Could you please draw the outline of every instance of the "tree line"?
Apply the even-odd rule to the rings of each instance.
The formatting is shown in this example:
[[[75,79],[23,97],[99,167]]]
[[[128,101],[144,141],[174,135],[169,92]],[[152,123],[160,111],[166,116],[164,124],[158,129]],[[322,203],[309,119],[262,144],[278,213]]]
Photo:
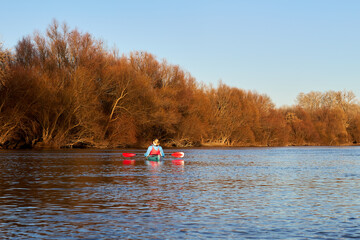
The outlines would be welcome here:
[[[360,105],[352,91],[337,91],[301,93],[297,97],[297,104],[290,107],[276,108],[271,99],[266,95],[231,87],[219,82],[217,88],[198,83],[193,77],[178,66],[169,64],[164,60],[160,62],[149,52],[133,52],[121,55],[115,50],[107,51],[102,41],[96,39],[88,33],[83,33],[76,29],[71,30],[67,25],[53,21],[43,35],[36,33],[32,36],[23,37],[17,44],[14,51],[10,51],[0,46],[0,147],[9,149],[16,148],[27,148],[96,147],[101,148],[139,146],[143,146],[155,137],[161,139],[163,145],[178,147],[203,146],[275,146],[298,145],[331,145],[352,144],[360,142]]]

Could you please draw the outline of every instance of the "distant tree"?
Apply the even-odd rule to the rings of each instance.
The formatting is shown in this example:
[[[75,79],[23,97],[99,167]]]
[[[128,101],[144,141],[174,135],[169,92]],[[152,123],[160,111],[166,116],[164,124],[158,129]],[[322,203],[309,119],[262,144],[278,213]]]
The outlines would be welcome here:
[[[182,120],[179,125],[178,129],[178,133],[173,140],[176,146],[189,146],[200,145],[205,142],[209,135],[209,131],[211,128],[209,124],[209,120],[212,116],[210,111],[212,107],[209,97],[205,92],[204,88],[199,88],[201,89],[194,90],[191,100],[186,111],[183,116]]]
[[[256,143],[256,139],[262,139],[262,137],[257,137],[256,134],[262,134],[261,125],[261,117],[268,114],[271,106],[271,104],[264,101],[265,97],[259,97],[257,93],[248,92],[235,88],[231,88],[221,83],[217,89],[213,89],[209,92],[212,106],[211,115],[209,119],[210,131],[211,132],[209,142],[231,145],[252,145]]]
[[[351,120],[347,129],[351,138],[351,142],[359,144],[360,142],[360,115],[358,112],[358,114],[354,116]]]
[[[30,36],[28,36],[21,39],[18,43],[16,47],[15,59],[16,59],[17,64],[23,66],[24,68],[28,67],[32,67],[37,59],[36,53],[37,54],[34,44]]]
[[[287,109],[285,111],[286,121],[289,128],[289,143],[293,145],[310,145],[318,143],[319,139],[319,136],[317,132],[311,119],[310,113],[298,106],[293,108]]]
[[[13,119],[9,119],[6,114],[7,105],[8,101],[7,86],[6,87],[7,78],[10,74],[11,69],[10,68],[11,61],[13,60],[13,56],[9,50],[3,48],[3,44],[4,43],[0,42],[0,147],[4,145],[4,143],[8,141],[12,136],[13,129],[16,127],[16,121],[13,121]]]
[[[65,24],[59,24],[55,19],[43,35],[39,33],[20,39],[13,54],[0,44],[0,147],[5,148],[34,147],[82,147],[86,146],[111,147],[142,146],[154,137],[160,138],[164,145],[180,147],[197,146],[203,144],[216,144],[230,146],[242,146],[321,145],[334,145],[360,142],[360,105],[352,91],[335,91],[302,93],[297,96],[297,105],[277,110],[269,97],[254,91],[248,91],[226,85],[221,82],[215,87],[197,83],[194,77],[177,65],[171,65],[165,60],[160,61],[151,53],[140,51],[119,55],[116,50],[108,52],[102,41],[94,39],[89,33],[83,33],[76,29],[71,29]]]
[[[275,109],[270,109],[268,114],[265,116],[263,116],[261,124],[262,131],[257,134],[259,134],[260,142],[261,145],[272,146],[283,146],[287,144],[288,143],[289,133],[289,129],[284,118],[280,111],[279,111]]]
[[[79,35],[78,44],[85,47],[79,48],[77,53],[70,37],[75,32],[69,32],[65,23],[61,30],[55,20],[49,27],[46,36],[35,34],[34,39],[27,37],[22,39],[16,47],[15,60],[11,67],[13,73],[6,78],[7,91],[2,91],[5,117],[3,121],[13,123],[11,138],[3,141],[13,141],[28,146],[40,145],[57,147],[76,144],[78,142],[87,142],[92,144],[103,135],[100,125],[103,120],[101,105],[99,100],[98,81],[101,77],[102,67],[107,56],[97,42],[86,36]],[[74,55],[81,56],[81,61],[76,62],[77,65],[72,65],[72,59]]]
[[[297,96],[297,105],[309,111],[313,111],[321,108],[322,106],[323,98],[323,94],[320,92],[315,92],[311,91],[313,92],[307,93],[309,94],[301,93]]]
[[[351,91],[329,91],[324,93],[318,92],[311,92],[307,94],[299,93],[298,100],[298,105],[311,114],[312,121],[321,139],[321,144],[341,144],[349,142],[354,134],[349,135],[349,131],[355,130],[354,126],[350,127],[350,123],[354,123],[353,119],[357,117],[356,109],[358,109],[358,105],[355,94]]]
[[[351,91],[329,91],[324,93],[318,92],[311,92],[306,94],[300,93],[297,97],[297,104],[304,109],[312,111],[324,108],[332,109],[336,108],[340,108],[345,111],[349,108],[350,105],[356,103],[356,98],[355,94]]]
[[[11,53],[8,49],[4,49],[3,47],[3,43],[1,42],[0,42],[0,87],[3,86],[4,86],[5,78],[9,73],[9,65],[13,57]]]

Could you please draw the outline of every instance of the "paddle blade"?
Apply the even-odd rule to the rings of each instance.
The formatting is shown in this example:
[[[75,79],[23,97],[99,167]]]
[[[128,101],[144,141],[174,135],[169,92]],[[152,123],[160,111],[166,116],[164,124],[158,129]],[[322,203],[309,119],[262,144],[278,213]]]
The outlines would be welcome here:
[[[131,153],[123,153],[121,154],[125,157],[133,157],[137,154]]]
[[[184,157],[184,153],[182,152],[175,152],[171,154],[173,157],[180,158]]]

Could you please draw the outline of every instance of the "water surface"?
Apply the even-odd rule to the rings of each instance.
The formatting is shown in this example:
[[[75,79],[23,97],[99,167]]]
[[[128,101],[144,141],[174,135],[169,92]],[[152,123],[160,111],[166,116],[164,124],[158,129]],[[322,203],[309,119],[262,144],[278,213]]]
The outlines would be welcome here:
[[[149,164],[142,156],[145,150],[105,150],[23,151],[0,151],[0,238],[9,239],[269,239],[341,239],[360,238],[360,147],[296,147],[292,148],[233,148],[175,149],[185,152],[184,165],[175,164],[170,156],[161,164]],[[125,151],[131,151],[139,154],[128,162],[120,154]]]

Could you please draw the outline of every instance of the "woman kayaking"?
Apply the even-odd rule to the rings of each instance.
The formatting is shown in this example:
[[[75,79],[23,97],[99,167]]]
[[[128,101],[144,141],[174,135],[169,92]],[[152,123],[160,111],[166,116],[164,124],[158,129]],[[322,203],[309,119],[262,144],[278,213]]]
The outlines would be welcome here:
[[[161,156],[162,157],[165,157],[163,150],[158,139],[154,139],[152,145],[148,147],[147,152],[144,154],[147,159],[150,160],[160,161]]]

